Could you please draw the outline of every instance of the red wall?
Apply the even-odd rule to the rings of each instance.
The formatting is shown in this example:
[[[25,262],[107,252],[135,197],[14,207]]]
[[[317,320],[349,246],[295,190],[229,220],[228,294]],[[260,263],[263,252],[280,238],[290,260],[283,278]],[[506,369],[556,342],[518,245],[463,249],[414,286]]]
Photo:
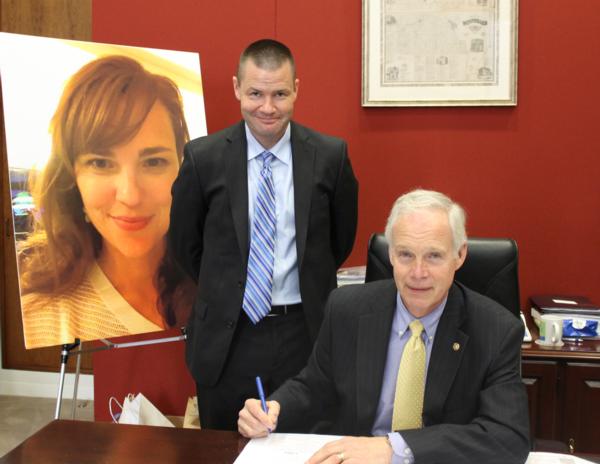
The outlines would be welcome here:
[[[381,231],[393,200],[404,191],[419,186],[443,191],[464,205],[469,215],[468,228],[470,235],[514,237],[520,247],[520,276],[522,303],[533,293],[580,293],[600,303],[600,127],[598,113],[600,93],[598,52],[600,48],[600,3],[594,0],[520,0],[518,103],[516,108],[361,108],[360,103],[361,75],[361,0],[307,0],[300,2],[269,0],[202,0],[95,0],[93,4],[93,37],[94,41],[200,52],[209,133],[239,120],[239,106],[233,95],[231,80],[239,53],[250,41],[267,36],[276,38],[289,45],[295,55],[301,85],[294,119],[318,130],[343,137],[349,142],[351,159],[360,182],[360,217],[356,247],[347,265],[364,264],[368,237],[374,231]]]

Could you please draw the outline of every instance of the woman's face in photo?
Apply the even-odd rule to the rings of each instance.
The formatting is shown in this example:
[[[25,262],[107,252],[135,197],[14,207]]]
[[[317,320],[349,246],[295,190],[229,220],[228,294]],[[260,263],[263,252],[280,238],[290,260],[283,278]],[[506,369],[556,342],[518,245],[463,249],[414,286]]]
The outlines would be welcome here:
[[[103,252],[116,251],[127,257],[137,258],[164,251],[164,238],[168,228],[171,202],[171,187],[177,175],[179,167],[174,131],[166,108],[160,103],[155,103],[137,134],[129,141],[100,153],[85,153],[78,156],[75,161],[76,180],[88,218],[103,238]]]

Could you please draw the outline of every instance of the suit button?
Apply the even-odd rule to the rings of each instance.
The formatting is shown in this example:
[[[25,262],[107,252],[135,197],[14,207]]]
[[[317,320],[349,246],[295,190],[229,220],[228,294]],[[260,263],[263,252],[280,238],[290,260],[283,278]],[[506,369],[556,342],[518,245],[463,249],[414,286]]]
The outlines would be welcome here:
[[[243,283],[242,281],[238,281],[238,286],[239,288],[243,288]]]
[[[226,322],[226,326],[228,329],[232,329],[236,326],[235,325],[234,321],[230,320],[229,320],[227,321]]]

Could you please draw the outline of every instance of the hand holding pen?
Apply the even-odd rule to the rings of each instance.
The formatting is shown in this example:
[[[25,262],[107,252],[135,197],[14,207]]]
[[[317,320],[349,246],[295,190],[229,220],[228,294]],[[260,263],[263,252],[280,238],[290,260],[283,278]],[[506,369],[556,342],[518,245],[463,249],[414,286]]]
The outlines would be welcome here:
[[[276,401],[266,401],[260,378],[257,378],[257,388],[259,399],[250,399],[246,400],[244,407],[239,413],[238,426],[238,430],[241,435],[250,438],[254,438],[267,436],[272,431],[274,431],[277,425],[277,420],[280,410],[280,404]]]

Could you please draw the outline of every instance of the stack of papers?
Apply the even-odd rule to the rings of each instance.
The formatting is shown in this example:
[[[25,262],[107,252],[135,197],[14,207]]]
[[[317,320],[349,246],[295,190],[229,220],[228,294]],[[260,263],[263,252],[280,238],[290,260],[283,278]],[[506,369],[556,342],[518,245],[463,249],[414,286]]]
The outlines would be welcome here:
[[[341,268],[337,273],[337,282],[338,286],[348,285],[353,284],[363,284],[365,281],[366,270],[366,266],[357,266],[353,267],[349,267]]]
[[[544,452],[531,452],[525,464],[584,464],[588,463],[593,464],[592,462],[575,456],[563,454],[550,453]]]
[[[328,442],[343,438],[340,436],[308,434],[297,434],[273,433],[264,438],[253,439],[247,444],[238,457],[234,464],[254,464],[258,463],[265,464],[303,464],[317,451]]]
[[[234,464],[303,464],[317,451],[328,442],[343,438],[340,436],[326,435],[273,433],[264,438],[252,439],[241,452]],[[531,452],[525,464],[593,464],[593,462],[571,455],[541,452]]]

